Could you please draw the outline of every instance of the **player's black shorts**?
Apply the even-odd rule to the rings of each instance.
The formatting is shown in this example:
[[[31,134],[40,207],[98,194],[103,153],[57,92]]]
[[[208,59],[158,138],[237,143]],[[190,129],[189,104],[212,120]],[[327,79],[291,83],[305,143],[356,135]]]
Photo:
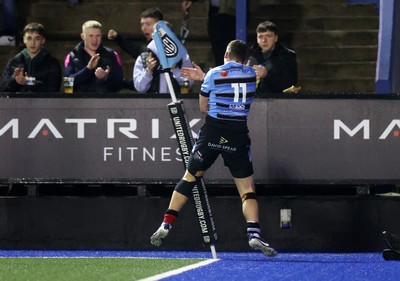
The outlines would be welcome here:
[[[229,130],[224,130],[220,128],[213,127],[207,124],[204,124],[200,131],[193,149],[188,165],[188,171],[193,175],[195,175],[197,171],[206,171],[215,161],[220,154],[222,155],[225,164],[229,169],[233,177],[238,178],[244,178],[253,175],[253,170],[251,154],[251,141],[247,132],[233,132]]]

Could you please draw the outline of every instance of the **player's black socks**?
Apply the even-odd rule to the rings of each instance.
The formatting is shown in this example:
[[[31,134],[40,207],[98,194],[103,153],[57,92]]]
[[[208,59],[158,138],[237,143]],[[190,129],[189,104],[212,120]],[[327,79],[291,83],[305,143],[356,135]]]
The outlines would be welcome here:
[[[255,222],[249,221],[247,223],[247,235],[249,239],[252,237],[256,237],[260,238],[260,232],[261,234],[260,226],[259,222]]]

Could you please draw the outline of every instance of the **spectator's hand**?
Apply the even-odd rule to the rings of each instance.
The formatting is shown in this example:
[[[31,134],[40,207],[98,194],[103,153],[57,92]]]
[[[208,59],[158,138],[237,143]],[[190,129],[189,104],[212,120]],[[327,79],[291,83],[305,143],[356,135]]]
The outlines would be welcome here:
[[[253,68],[255,70],[257,77],[261,79],[266,77],[268,73],[268,71],[265,66],[259,65],[254,65]]]
[[[153,56],[151,52],[149,52],[149,54],[146,60],[146,64],[147,66],[146,71],[151,74],[152,74],[156,67],[157,67],[158,63],[158,62]]]
[[[115,39],[118,35],[118,34],[115,30],[111,29],[108,31],[108,39],[111,40],[115,40]]]
[[[201,68],[196,64],[193,61],[192,64],[194,68],[184,67],[182,67],[181,72],[182,76],[186,78],[199,81],[203,81],[205,76],[205,74]]]
[[[104,80],[107,79],[108,75],[110,72],[110,68],[108,65],[107,68],[104,70],[103,68],[99,67],[96,68],[95,73],[96,77],[100,80]]]
[[[182,3],[182,10],[185,12],[189,9],[192,4],[192,1],[188,0],[183,0]]]
[[[16,81],[19,85],[24,85],[25,83],[25,75],[27,75],[27,74],[26,72],[24,76],[24,68],[15,68],[14,72],[14,76]]]
[[[100,59],[100,55],[98,54],[94,54],[91,58],[87,65],[88,69],[93,70],[97,67],[98,64]]]

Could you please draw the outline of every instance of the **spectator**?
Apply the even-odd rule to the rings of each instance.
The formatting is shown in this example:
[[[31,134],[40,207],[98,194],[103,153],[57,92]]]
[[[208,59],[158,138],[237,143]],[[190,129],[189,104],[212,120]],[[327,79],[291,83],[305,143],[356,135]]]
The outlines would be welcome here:
[[[65,69],[65,76],[70,77],[74,77],[74,92],[117,92],[121,90],[123,85],[123,75],[121,62],[118,54],[113,50],[102,45],[102,25],[97,21],[93,20],[89,20],[82,25],[81,42],[67,55],[64,63]]]
[[[269,21],[264,21],[259,24],[256,30],[257,34],[257,44],[250,53],[249,62],[253,67],[256,72],[258,80],[260,81],[258,85],[258,92],[269,94],[274,93],[281,93],[286,89],[292,86],[296,86],[298,81],[296,54],[294,51],[282,45],[278,40],[278,30],[276,25]]]
[[[110,29],[108,32],[108,39],[111,40],[115,41],[122,49],[123,50],[133,58],[135,59],[140,55],[142,51],[141,47],[125,37],[121,35],[116,31],[114,29]],[[134,85],[133,79],[132,78],[128,80],[124,79],[124,88],[132,90],[135,90]]]
[[[224,160],[224,164],[229,168],[242,202],[242,211],[247,223],[247,236],[249,245],[252,249],[261,251],[267,256],[274,256],[278,253],[262,239],[259,218],[259,209],[254,184],[249,132],[247,124],[247,119],[256,90],[256,74],[250,66],[242,65],[246,62],[247,46],[243,41],[235,40],[228,44],[224,57],[226,64],[211,69],[206,75],[198,75],[199,79],[203,80],[199,97],[199,103],[200,111],[205,114],[206,118],[191,152],[186,171],[180,182],[176,186],[171,198],[168,208],[164,215],[162,224],[150,238],[151,243],[156,246],[161,246],[170,231],[180,212],[192,194],[192,190],[198,182],[202,181],[203,174],[211,167],[220,154]],[[183,73],[190,77],[195,77],[190,75],[191,71],[204,74],[196,65],[194,70],[183,68]],[[223,139],[225,145],[220,144]]]
[[[168,85],[167,85],[165,77],[161,73],[160,65],[157,57],[158,53],[154,41],[152,41],[152,36],[154,24],[158,21],[163,19],[163,15],[160,9],[156,8],[151,8],[146,10],[142,13],[140,22],[142,31],[146,38],[150,42],[147,47],[147,51],[142,53],[136,60],[133,73],[134,87],[140,93],[152,92],[155,93],[169,93]],[[192,67],[189,55],[187,55],[178,66],[171,70],[171,81],[174,87],[175,93],[180,93],[180,85],[184,79],[181,76],[181,67]],[[189,80],[189,85],[190,89],[193,85],[193,80]]]
[[[16,42],[15,38],[16,30],[16,13],[15,0],[0,0],[2,9],[3,23],[3,30],[1,33],[0,42],[0,46],[15,46]]]
[[[124,51],[128,53],[131,57],[136,59],[140,54],[142,52],[142,48],[138,45],[134,43],[130,40],[120,34],[115,30],[111,28],[108,32],[108,39],[111,40],[115,41]]]
[[[57,59],[50,55],[46,48],[43,46],[46,40],[45,37],[45,30],[42,24],[38,23],[29,23],[23,30],[23,41],[26,47],[9,61],[3,73],[3,77],[1,85],[1,91],[8,92],[59,92],[61,83],[61,76],[62,74],[60,65]]]
[[[221,0],[217,1],[213,0],[209,0],[208,7],[208,23],[207,28],[210,41],[215,62],[215,66],[222,65],[224,62],[223,58],[224,56],[226,47],[228,43],[236,38],[236,1],[228,0]],[[182,0],[182,9],[185,11],[189,9],[193,2],[201,1],[197,0]]]

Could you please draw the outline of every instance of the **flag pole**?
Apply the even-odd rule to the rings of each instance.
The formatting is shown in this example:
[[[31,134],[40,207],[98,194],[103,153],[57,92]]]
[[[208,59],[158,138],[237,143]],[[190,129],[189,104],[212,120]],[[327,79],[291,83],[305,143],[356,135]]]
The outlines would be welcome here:
[[[158,53],[158,57],[162,67],[170,94],[172,102],[168,106],[175,133],[178,137],[178,130],[184,135],[178,142],[179,149],[181,153],[183,162],[186,170],[189,158],[184,157],[184,153],[191,152],[193,145],[193,139],[191,130],[187,120],[185,111],[183,107],[183,100],[177,101],[175,91],[171,80],[170,71],[171,67],[184,58],[187,52],[183,45],[176,37],[176,36],[163,21],[159,21],[154,25],[153,37]],[[196,184],[192,191],[193,198],[196,198],[200,204],[195,204],[199,225],[201,229],[204,242],[210,246],[212,256],[215,260],[217,256],[214,243],[217,241],[217,235],[208,197],[206,186],[203,178],[196,179]]]
[[[165,78],[167,83],[171,98],[173,103],[176,103],[177,101],[176,95],[172,84],[171,78],[167,70],[165,73],[164,71]]]

